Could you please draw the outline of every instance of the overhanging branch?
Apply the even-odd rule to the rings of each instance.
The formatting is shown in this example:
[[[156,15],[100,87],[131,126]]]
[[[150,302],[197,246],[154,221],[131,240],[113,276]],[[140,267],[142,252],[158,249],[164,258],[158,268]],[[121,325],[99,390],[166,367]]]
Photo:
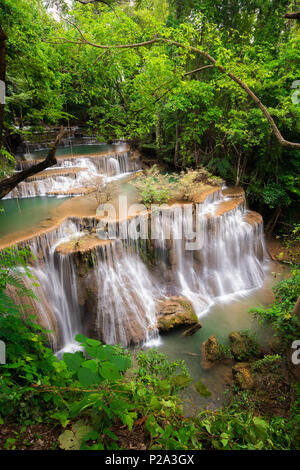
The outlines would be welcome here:
[[[76,44],[89,45],[96,48],[105,50],[110,49],[130,49],[148,46],[159,43],[163,43],[173,45],[179,48],[193,52],[205,58],[217,69],[229,77],[243,89],[262,112],[268,121],[274,134],[281,145],[288,148],[291,148],[300,150],[300,143],[296,143],[288,141],[283,137],[269,111],[251,89],[240,79],[236,75],[229,71],[222,65],[218,65],[216,60],[208,53],[195,47],[169,39],[156,37],[150,40],[137,43],[127,44],[107,45],[97,44],[87,40],[77,25],[74,25],[81,37],[81,41],[75,42]],[[66,40],[66,43],[70,43],[71,41]],[[64,44],[64,41],[59,43]],[[60,40],[64,40],[61,37]]]
[[[18,184],[22,182],[27,178],[40,172],[51,166],[56,165],[57,161],[55,157],[56,151],[59,144],[66,131],[67,130],[62,126],[59,133],[56,137],[55,141],[53,145],[50,149],[46,159],[28,168],[0,181],[0,199],[4,198],[7,194],[15,188]]]
[[[297,12],[293,13],[288,13],[283,16],[288,19],[293,19],[300,20],[300,12]]]

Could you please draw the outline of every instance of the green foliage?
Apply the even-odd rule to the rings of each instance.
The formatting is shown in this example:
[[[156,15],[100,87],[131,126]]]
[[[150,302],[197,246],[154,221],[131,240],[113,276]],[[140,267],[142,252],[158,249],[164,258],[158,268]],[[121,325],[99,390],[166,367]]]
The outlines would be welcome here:
[[[13,417],[18,420],[32,420],[40,422],[51,415],[59,408],[62,401],[59,395],[51,393],[42,394],[31,384],[44,385],[66,385],[66,381],[70,379],[72,374],[68,372],[66,366],[63,362],[59,362],[47,345],[47,339],[46,332],[30,318],[22,319],[19,314],[11,311],[5,315],[0,315],[0,339],[6,343],[6,364],[0,366],[0,374],[1,382],[0,391],[1,415]]]
[[[280,355],[276,354],[277,355],[267,355],[263,358],[254,362],[252,365],[252,370],[254,371],[258,371],[265,367],[269,370],[275,370],[277,369],[279,364],[278,364],[281,358]]]
[[[5,314],[8,312],[17,312],[17,309],[11,300],[10,296],[7,293],[7,288],[16,290],[19,296],[25,296],[35,298],[34,294],[31,289],[26,288],[24,280],[26,276],[32,280],[33,276],[30,270],[27,266],[29,260],[33,259],[33,255],[25,248],[20,249],[13,247],[0,251],[0,314]]]
[[[291,277],[282,281],[276,285],[273,289],[275,296],[275,302],[270,307],[266,308],[262,306],[250,310],[251,313],[258,317],[261,322],[271,323],[276,330],[278,334],[286,345],[295,339],[298,339],[300,331],[300,322],[296,315],[291,313],[300,294],[300,271],[298,267],[292,268]]]
[[[208,186],[220,186],[222,182],[221,178],[215,177],[204,168],[200,168],[196,170],[189,169],[178,173],[161,173],[156,164],[149,169],[143,172],[143,174],[134,179],[131,184],[138,189],[141,198],[146,207],[150,207],[152,203],[160,205],[171,201],[175,202],[180,201],[193,201],[193,197],[197,195]]]

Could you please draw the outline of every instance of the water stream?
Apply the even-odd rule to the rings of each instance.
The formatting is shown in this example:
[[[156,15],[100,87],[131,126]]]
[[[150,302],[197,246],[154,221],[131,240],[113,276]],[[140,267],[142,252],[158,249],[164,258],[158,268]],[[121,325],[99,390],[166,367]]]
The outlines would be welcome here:
[[[154,240],[134,241],[115,239],[103,244],[95,239],[96,217],[69,217],[58,226],[34,237],[27,244],[37,258],[32,270],[41,287],[32,287],[41,299],[40,305],[33,305],[41,323],[54,331],[50,339],[54,350],[61,356],[64,351],[71,351],[77,348],[74,337],[79,331],[111,344],[120,343],[125,346],[134,345],[156,345],[172,359],[185,359],[195,380],[201,379],[213,392],[211,398],[199,403],[217,407],[229,376],[225,365],[209,370],[202,369],[200,346],[212,333],[221,341],[226,342],[229,331],[257,327],[246,311],[260,302],[266,304],[271,298],[271,285],[276,281],[272,271],[280,269],[268,261],[264,241],[262,218],[247,210],[244,198],[229,197],[219,189],[213,192],[200,204],[183,206],[179,204],[144,216],[149,228],[153,228],[156,235]],[[48,216],[63,200],[56,197],[35,197],[41,194],[62,193],[97,184],[99,176],[107,182],[124,178],[138,169],[138,162],[132,159],[128,151],[98,156],[89,151],[85,157],[70,148],[64,148],[53,175],[50,171],[35,180],[21,183],[2,204],[7,210],[0,217],[4,223],[0,231],[0,238],[7,234],[7,230],[18,231],[21,224],[35,225]],[[156,301],[176,295],[184,297],[190,301],[204,328],[191,337],[183,338],[178,331],[159,336],[156,324]],[[62,250],[63,245],[78,246],[82,239],[94,245],[82,253],[75,249]],[[126,227],[129,232],[132,219],[118,224],[118,233]],[[192,386],[190,392],[193,403],[197,400]],[[14,216],[21,210],[21,218]],[[277,273],[279,277],[287,273]]]

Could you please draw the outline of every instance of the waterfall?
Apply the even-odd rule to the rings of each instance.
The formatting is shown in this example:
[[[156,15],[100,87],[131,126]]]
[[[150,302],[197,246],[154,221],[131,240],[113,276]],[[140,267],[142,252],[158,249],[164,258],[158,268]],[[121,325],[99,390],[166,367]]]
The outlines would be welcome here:
[[[139,166],[137,162],[130,159],[130,152],[124,152],[119,154],[96,156],[90,155],[87,157],[75,157],[59,158],[56,165],[22,182],[7,195],[6,198],[15,198],[65,194],[80,194],[83,188],[90,186],[97,185],[99,178],[103,177],[109,182],[111,177],[121,177],[132,171],[137,170]],[[32,161],[19,161],[17,165],[18,171],[29,167],[37,162]]]
[[[30,242],[30,248],[32,252],[39,261],[31,270],[42,290],[43,298],[47,300],[47,311],[51,311],[52,316],[55,320],[55,325],[48,325],[56,328],[56,334],[54,346],[55,350],[71,351],[75,349],[74,340],[75,335],[82,331],[82,325],[78,299],[76,272],[73,259],[71,255],[59,256],[58,258],[55,251],[57,246],[64,241],[80,236],[78,229],[73,222],[67,221],[57,230],[41,236]],[[46,310],[42,307],[40,314],[43,324],[45,321]],[[39,297],[40,293],[36,292]]]
[[[262,223],[251,224],[246,221],[247,211],[243,202],[238,204],[232,209],[218,215],[218,206],[227,199],[196,205],[194,219],[194,223],[197,227],[197,239],[201,242],[199,248],[189,251],[185,249],[191,227],[188,226],[188,219],[184,214],[182,208],[178,206],[169,210],[169,223],[165,224],[163,216],[156,217],[155,221],[158,238],[156,242],[157,257],[165,260],[165,271],[167,261],[172,268],[172,286],[176,294],[188,298],[192,303],[196,313],[200,316],[207,312],[216,299],[221,299],[232,294],[241,293],[261,286],[264,278],[263,263],[266,257]],[[168,241],[168,231],[172,237]]]
[[[106,246],[98,253],[95,268],[98,289],[97,298],[97,310],[96,329],[101,340],[111,344],[120,343],[125,346],[131,343],[138,344],[148,339],[156,333],[156,315],[155,300],[159,293],[146,266],[136,253],[132,253],[118,240]]]
[[[108,170],[107,174],[110,176],[115,176],[120,174],[121,172],[120,168],[120,164],[118,160],[114,158],[109,158],[108,161]]]
[[[154,229],[155,237],[149,240],[112,240],[103,242],[96,237],[94,231],[97,220],[93,218],[67,220],[57,229],[39,236],[28,243],[37,260],[32,270],[40,285],[38,294],[42,299],[40,311],[41,324],[49,326],[55,331],[54,350],[73,350],[75,333],[82,332],[107,343],[138,344],[156,337],[156,300],[173,295],[183,296],[190,300],[199,318],[206,313],[214,302],[223,301],[233,294],[241,294],[261,286],[264,278],[264,262],[266,258],[262,219],[260,215],[247,210],[243,197],[224,197],[221,191],[215,191],[201,203],[185,205],[179,204],[170,207],[166,206],[161,212],[144,213],[143,217]],[[85,250],[76,249],[77,240],[93,237],[95,244]],[[133,218],[119,224],[118,233],[123,231],[126,224],[128,229]],[[67,244],[67,250],[59,249],[61,243]],[[186,243],[194,243],[198,242],[192,250]],[[68,250],[70,240],[76,243]],[[146,261],[151,257],[151,263]]]

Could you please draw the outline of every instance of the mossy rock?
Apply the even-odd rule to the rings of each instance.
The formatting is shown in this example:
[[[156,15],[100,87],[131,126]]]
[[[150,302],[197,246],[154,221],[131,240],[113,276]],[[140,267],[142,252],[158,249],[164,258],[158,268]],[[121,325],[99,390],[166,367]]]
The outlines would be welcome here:
[[[195,387],[198,393],[205,398],[209,398],[211,395],[211,393],[205,385],[200,381],[198,381],[195,385]]]
[[[191,377],[186,376],[182,374],[180,375],[178,375],[171,378],[172,385],[180,388],[181,389],[185,388],[190,384],[192,380]]]
[[[203,344],[203,349],[205,357],[207,361],[212,363],[221,360],[224,356],[224,354],[219,343],[218,343],[217,339],[215,335],[211,335]]]
[[[229,334],[230,345],[230,349],[233,356],[236,361],[243,361],[258,357],[259,355],[259,348],[255,340],[245,333],[241,333],[236,331],[234,331]]]
[[[235,365],[232,369],[232,371],[233,379],[236,385],[242,390],[247,390],[252,389],[254,385],[254,381],[251,373],[249,364],[245,363],[240,363]]]
[[[191,303],[186,299],[182,297],[171,297],[166,299],[160,300],[157,303],[157,327],[160,332],[166,332],[179,327],[200,325],[198,318],[194,311]]]

